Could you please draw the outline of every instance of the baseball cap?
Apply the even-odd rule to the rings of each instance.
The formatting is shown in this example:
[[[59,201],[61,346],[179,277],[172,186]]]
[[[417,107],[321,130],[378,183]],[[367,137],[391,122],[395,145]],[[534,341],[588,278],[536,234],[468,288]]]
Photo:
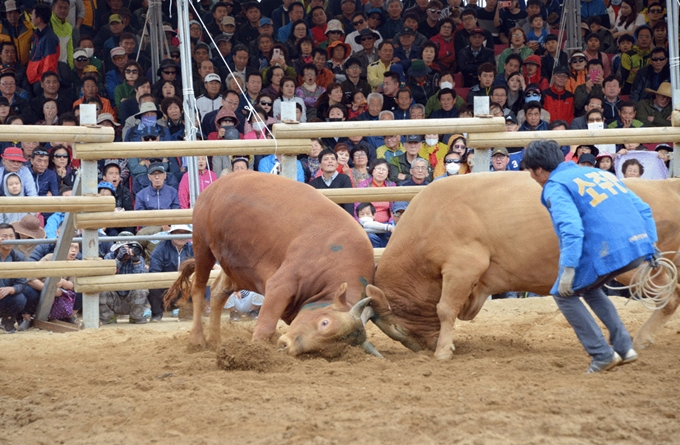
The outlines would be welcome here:
[[[193,233],[193,230],[191,225],[185,224],[179,224],[175,225],[171,225],[170,228],[167,233],[170,234],[176,231],[180,231],[181,230]]]
[[[403,27],[400,32],[400,34],[402,34],[415,35],[415,31],[412,28],[408,27]]]
[[[125,49],[121,47],[116,47],[110,50],[110,55],[112,58],[116,56],[122,56],[126,55]]]
[[[259,25],[261,26],[272,25],[273,27],[273,23],[272,19],[266,17],[262,17],[260,20]]]
[[[480,27],[476,27],[469,31],[470,36],[477,34],[485,35],[484,34],[484,30]]]
[[[508,123],[518,124],[518,121],[516,117],[513,113],[511,113],[505,116],[506,125]]]
[[[157,172],[165,173],[166,172],[165,167],[162,163],[158,162],[154,162],[149,165],[147,173],[150,174]]]
[[[594,166],[596,164],[596,160],[595,156],[589,153],[584,153],[578,158],[578,162],[579,164],[584,163],[589,163]]]
[[[226,16],[222,18],[221,25],[225,26],[226,25],[231,25],[235,26],[235,18],[231,16]]]
[[[5,12],[9,12],[19,10],[19,8],[18,8],[15,0],[8,0],[4,2]]]
[[[562,66],[557,66],[553,71],[553,75],[561,74],[565,74],[569,75],[570,73],[570,72],[569,68]]]
[[[223,41],[227,41],[227,42],[231,41],[231,37],[223,32],[215,37],[215,42],[218,43]]]
[[[114,195],[115,197],[116,191],[116,190],[112,183],[105,181],[103,181],[98,184],[98,191],[102,189],[107,189],[111,191]]]
[[[110,24],[114,22],[122,22],[122,18],[120,14],[111,14],[108,22]]]
[[[406,201],[398,201],[393,203],[392,208],[392,214],[396,213],[400,211],[405,211],[409,203]]]
[[[504,147],[497,147],[495,148],[494,148],[491,154],[492,157],[498,154],[501,154],[505,156],[509,156],[509,154],[506,148]]]
[[[423,136],[421,135],[407,135],[405,138],[405,142],[422,142],[423,140]]]
[[[80,57],[86,57],[87,59],[87,52],[82,48],[77,48],[75,51],[74,49],[73,58],[76,59]]]
[[[214,73],[210,73],[205,76],[204,81],[205,83],[213,81],[216,81],[221,83],[221,79],[219,75]]]

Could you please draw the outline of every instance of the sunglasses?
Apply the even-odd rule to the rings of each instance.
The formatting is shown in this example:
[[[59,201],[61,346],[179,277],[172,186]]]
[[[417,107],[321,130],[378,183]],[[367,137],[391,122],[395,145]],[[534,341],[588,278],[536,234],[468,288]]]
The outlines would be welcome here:
[[[180,54],[176,53],[175,54],[171,54],[171,58],[180,58]]]
[[[666,59],[666,57],[654,57],[649,60],[656,62],[667,60]]]
[[[143,141],[150,141],[154,140],[155,142],[156,138],[155,136],[145,136],[144,138],[143,136]]]
[[[434,8],[430,8],[429,7],[428,12],[433,13],[435,13],[440,14],[442,10]]]
[[[61,158],[66,159],[68,158],[68,154],[57,154],[52,157],[54,158]]]
[[[88,58],[86,57],[81,57],[83,56],[76,58],[75,61],[79,62],[83,62],[88,61]]]
[[[524,95],[527,97],[536,97],[540,96],[540,93],[532,91],[533,92],[528,92]]]
[[[128,74],[138,74],[138,70],[127,69],[126,71],[125,69],[125,73]]]
[[[353,26],[357,26],[361,25],[365,23],[365,20],[361,19],[360,20],[353,22],[352,23]]]
[[[649,12],[652,13],[661,13],[664,11],[661,9],[650,9]]]
[[[258,103],[262,106],[272,106],[273,104],[273,102],[269,102],[261,101]]]
[[[328,31],[328,34],[343,34],[343,32],[341,31],[331,30],[333,31]]]
[[[572,63],[579,63],[586,62],[586,59],[581,57],[577,57],[572,59]]]
[[[164,71],[161,73],[168,75],[176,75],[176,71]]]
[[[446,159],[445,162],[447,164],[456,163],[460,163],[460,160],[456,159]]]

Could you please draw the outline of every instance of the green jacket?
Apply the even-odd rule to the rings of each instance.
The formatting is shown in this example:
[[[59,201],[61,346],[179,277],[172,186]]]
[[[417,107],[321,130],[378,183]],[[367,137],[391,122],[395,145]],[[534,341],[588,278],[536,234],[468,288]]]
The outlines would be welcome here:
[[[638,102],[636,109],[636,118],[643,123],[645,127],[660,127],[671,126],[670,118],[672,111],[672,104],[670,103],[660,111],[653,105],[652,99],[645,99]],[[650,115],[654,118],[651,122],[647,119]]]
[[[63,24],[60,19],[56,17],[53,12],[51,19],[51,25],[54,32],[60,40],[60,54],[59,61],[68,63],[72,69],[74,65],[73,58],[73,28],[67,20]]]

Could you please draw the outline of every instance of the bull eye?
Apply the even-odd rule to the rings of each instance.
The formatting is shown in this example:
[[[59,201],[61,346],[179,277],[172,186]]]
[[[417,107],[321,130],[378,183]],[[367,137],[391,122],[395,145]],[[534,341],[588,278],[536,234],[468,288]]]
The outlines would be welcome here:
[[[321,321],[321,327],[327,327],[329,323],[329,320],[325,319]]]

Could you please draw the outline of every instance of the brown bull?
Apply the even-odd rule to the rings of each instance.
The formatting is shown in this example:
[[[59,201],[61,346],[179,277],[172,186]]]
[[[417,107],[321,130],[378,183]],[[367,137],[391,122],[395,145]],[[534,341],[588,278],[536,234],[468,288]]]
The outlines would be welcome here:
[[[489,295],[514,290],[525,290],[547,296],[557,277],[559,253],[558,241],[553,229],[549,214],[540,202],[541,187],[524,172],[501,172],[469,175],[434,182],[419,194],[408,207],[383,254],[375,275],[375,285],[365,289],[375,313],[373,320],[387,335],[413,350],[427,349],[435,350],[435,358],[446,359],[453,356],[454,319],[471,320],[477,315]],[[678,251],[680,247],[680,180],[652,181],[627,179],[626,184],[643,200],[651,206],[656,223],[661,251]],[[675,311],[680,301],[680,285],[676,285],[676,292],[666,307],[653,313],[635,337],[635,348],[645,348],[653,342],[654,336]],[[619,281],[628,284],[633,272],[618,277]],[[676,255],[669,258],[679,265],[680,261]]]
[[[178,279],[166,295],[166,300],[182,290],[183,299],[188,299],[189,287],[193,303],[193,323],[190,339],[193,344],[206,345],[200,317],[206,285],[213,266],[217,260],[224,272],[215,286],[223,289],[211,295],[210,331],[209,342],[216,345],[220,340],[220,319],[226,300],[232,292],[242,289],[253,290],[265,296],[253,334],[253,340],[269,340],[275,332],[278,320],[282,319],[292,326],[279,340],[279,346],[292,355],[315,351],[331,355],[348,344],[362,344],[369,349],[360,315],[369,300],[363,297],[366,285],[372,282],[374,270],[373,250],[365,233],[349,214],[311,187],[282,177],[252,172],[238,172],[220,179],[200,194],[196,202],[193,217],[193,238],[195,261],[188,261]],[[193,285],[189,280],[194,271]]]

